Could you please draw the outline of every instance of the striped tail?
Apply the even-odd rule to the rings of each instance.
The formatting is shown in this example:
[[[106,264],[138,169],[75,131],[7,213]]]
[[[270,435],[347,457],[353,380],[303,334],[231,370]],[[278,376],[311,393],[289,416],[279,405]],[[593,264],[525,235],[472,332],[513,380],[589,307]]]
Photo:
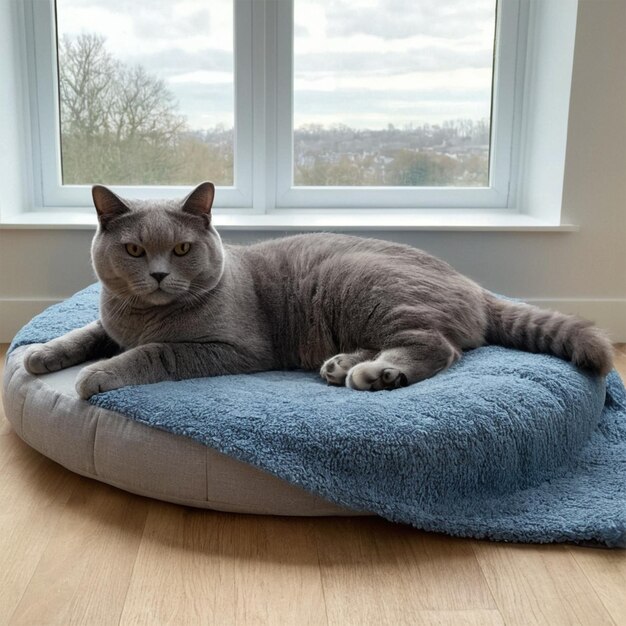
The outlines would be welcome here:
[[[501,345],[531,352],[548,353],[572,362],[582,368],[597,374],[605,375],[612,369],[613,357],[613,348],[606,334],[589,321],[525,304],[501,300],[489,295],[487,299],[487,307],[488,319],[486,337],[487,343]]]

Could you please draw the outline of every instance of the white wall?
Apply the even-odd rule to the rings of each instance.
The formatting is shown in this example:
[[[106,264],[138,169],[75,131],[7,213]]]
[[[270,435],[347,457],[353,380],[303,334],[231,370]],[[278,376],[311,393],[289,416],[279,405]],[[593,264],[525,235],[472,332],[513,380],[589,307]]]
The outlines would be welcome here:
[[[564,194],[564,221],[580,225],[580,231],[572,233],[484,232],[410,232],[360,233],[366,236],[378,236],[418,246],[438,255],[491,290],[536,301],[545,305],[590,317],[610,330],[615,340],[626,341],[626,2],[622,0],[581,0],[579,8],[568,139]],[[81,230],[1,230],[0,235],[0,341],[8,341],[17,328],[32,315],[51,302],[63,298],[93,281],[89,260],[89,248],[92,232]],[[239,242],[259,240],[268,234],[224,232],[224,241]]]

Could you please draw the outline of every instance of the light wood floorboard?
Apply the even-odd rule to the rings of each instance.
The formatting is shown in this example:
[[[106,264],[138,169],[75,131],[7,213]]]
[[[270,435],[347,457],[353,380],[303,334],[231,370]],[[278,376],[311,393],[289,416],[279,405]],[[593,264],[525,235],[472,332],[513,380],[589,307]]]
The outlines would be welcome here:
[[[196,510],[141,498],[73,474],[33,451],[15,435],[0,408],[0,624],[303,624],[419,624],[480,625],[503,624],[626,624],[626,552],[557,545],[547,546],[510,545],[454,538],[419,531],[376,518],[286,518],[238,515]],[[626,345],[618,347],[617,367],[626,378]],[[0,346],[2,359],[7,346]]]
[[[326,624],[325,605],[312,522],[307,519],[258,517],[202,511],[156,502],[151,507],[122,616],[122,624],[182,624],[194,616],[212,624]]]

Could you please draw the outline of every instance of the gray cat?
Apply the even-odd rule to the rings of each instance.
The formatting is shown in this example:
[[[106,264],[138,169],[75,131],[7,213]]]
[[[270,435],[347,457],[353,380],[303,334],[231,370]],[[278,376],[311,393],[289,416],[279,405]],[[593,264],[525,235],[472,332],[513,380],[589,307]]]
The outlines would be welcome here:
[[[82,398],[124,386],[188,378],[294,368],[317,370],[328,383],[358,390],[394,389],[421,381],[443,371],[460,358],[463,350],[494,344],[556,355],[596,374],[605,375],[612,367],[612,347],[605,335],[587,321],[530,306],[500,300],[435,257],[417,249],[391,242],[327,233],[294,236],[247,246],[224,246],[210,219],[215,186],[204,182],[182,201],[125,201],[103,186],[93,186],[93,198],[100,223],[92,244],[93,265],[102,285],[100,320],[47,343],[32,347],[25,356],[25,366],[34,375],[59,370],[94,358],[111,357],[82,368],[75,385]]]

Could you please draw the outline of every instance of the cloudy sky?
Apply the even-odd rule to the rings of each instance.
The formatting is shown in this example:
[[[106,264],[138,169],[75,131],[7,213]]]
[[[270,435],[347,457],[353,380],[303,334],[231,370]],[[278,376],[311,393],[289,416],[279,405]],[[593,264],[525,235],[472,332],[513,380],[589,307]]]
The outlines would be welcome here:
[[[294,111],[296,127],[306,123],[339,124],[368,128],[440,122],[448,119],[489,117],[496,0],[299,0],[295,0],[294,83]],[[210,128],[219,123],[233,126],[233,0],[57,0],[58,33],[73,36],[83,32],[98,32],[106,37],[108,50],[121,61],[141,64],[164,80],[175,95],[192,128]]]

